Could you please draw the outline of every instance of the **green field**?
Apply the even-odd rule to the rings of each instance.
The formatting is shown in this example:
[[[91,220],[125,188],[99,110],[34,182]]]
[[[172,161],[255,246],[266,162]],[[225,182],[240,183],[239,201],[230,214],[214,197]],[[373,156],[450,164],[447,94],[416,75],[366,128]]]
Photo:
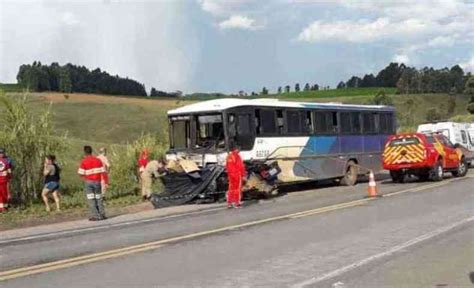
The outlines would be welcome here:
[[[0,90],[2,90],[5,92],[20,92],[24,91],[24,87],[21,86],[21,85],[13,83],[0,83]]]
[[[329,98],[346,97],[369,96],[373,96],[379,92],[379,91],[383,91],[387,94],[395,94],[397,89],[395,88],[371,87],[366,88],[353,88],[333,89],[313,91],[306,91],[294,92],[278,94],[272,94],[268,97],[287,98],[299,99],[302,98]]]

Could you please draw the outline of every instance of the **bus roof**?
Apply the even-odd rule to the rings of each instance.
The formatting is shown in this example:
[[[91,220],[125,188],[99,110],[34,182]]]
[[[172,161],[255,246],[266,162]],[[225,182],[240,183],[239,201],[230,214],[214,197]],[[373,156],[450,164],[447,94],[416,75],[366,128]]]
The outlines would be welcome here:
[[[221,99],[209,100],[188,105],[172,110],[168,111],[168,115],[176,115],[189,114],[203,112],[217,112],[226,110],[232,108],[245,106],[262,107],[274,107],[291,108],[336,109],[341,110],[345,109],[352,110],[384,111],[394,111],[394,108],[390,106],[374,105],[358,105],[335,103],[297,102],[287,101],[281,101],[277,99],[266,98],[260,99],[246,99],[225,98]]]

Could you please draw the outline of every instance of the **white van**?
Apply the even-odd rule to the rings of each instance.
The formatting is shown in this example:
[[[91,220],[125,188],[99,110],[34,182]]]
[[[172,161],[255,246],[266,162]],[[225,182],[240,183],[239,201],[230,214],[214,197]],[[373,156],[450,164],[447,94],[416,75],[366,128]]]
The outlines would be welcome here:
[[[417,132],[426,134],[437,133],[441,133],[449,139],[454,145],[458,145],[463,151],[465,155],[467,161],[474,165],[474,123],[468,123],[446,122],[440,122],[436,123],[432,123],[422,124],[418,126]]]

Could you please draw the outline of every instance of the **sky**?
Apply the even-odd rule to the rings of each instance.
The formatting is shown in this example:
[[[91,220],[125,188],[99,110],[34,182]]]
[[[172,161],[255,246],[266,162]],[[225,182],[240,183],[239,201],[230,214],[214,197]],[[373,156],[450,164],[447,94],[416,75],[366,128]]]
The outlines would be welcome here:
[[[309,83],[335,87],[339,81],[346,80],[351,76],[377,72],[391,62],[397,62],[420,68],[426,66],[438,68],[459,64],[467,71],[474,71],[474,1],[448,0],[399,0],[359,1],[339,0],[327,1],[305,0],[198,0],[122,1],[114,0],[92,1],[21,1],[0,0],[0,83],[14,83],[19,65],[39,61],[46,65],[55,62],[83,65],[91,69],[98,67],[112,74],[131,78],[145,84],[148,91],[152,88],[167,91],[236,93],[241,90],[248,92],[260,92],[265,85],[273,93],[280,86]]]

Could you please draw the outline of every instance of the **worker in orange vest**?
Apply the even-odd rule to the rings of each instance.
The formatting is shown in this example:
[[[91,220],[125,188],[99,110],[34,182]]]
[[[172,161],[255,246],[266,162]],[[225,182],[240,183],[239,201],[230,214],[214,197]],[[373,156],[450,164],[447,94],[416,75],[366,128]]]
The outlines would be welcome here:
[[[100,159],[92,155],[92,146],[84,146],[84,152],[85,156],[81,162],[80,166],[78,170],[78,174],[84,179],[85,183],[85,190],[89,206],[91,217],[88,219],[91,221],[98,221],[106,219],[102,196],[101,184],[105,177],[106,171]]]
[[[11,168],[10,163],[6,156],[4,148],[0,148],[0,212],[4,212],[6,211],[8,207],[8,203],[11,197],[8,189],[9,181],[11,180],[12,176]]]
[[[227,202],[228,208],[241,208],[241,197],[242,183],[244,180],[246,175],[246,171],[245,166],[242,159],[239,154],[240,152],[238,148],[234,148],[229,154],[227,158],[226,165],[227,172],[228,178],[228,185]]]

